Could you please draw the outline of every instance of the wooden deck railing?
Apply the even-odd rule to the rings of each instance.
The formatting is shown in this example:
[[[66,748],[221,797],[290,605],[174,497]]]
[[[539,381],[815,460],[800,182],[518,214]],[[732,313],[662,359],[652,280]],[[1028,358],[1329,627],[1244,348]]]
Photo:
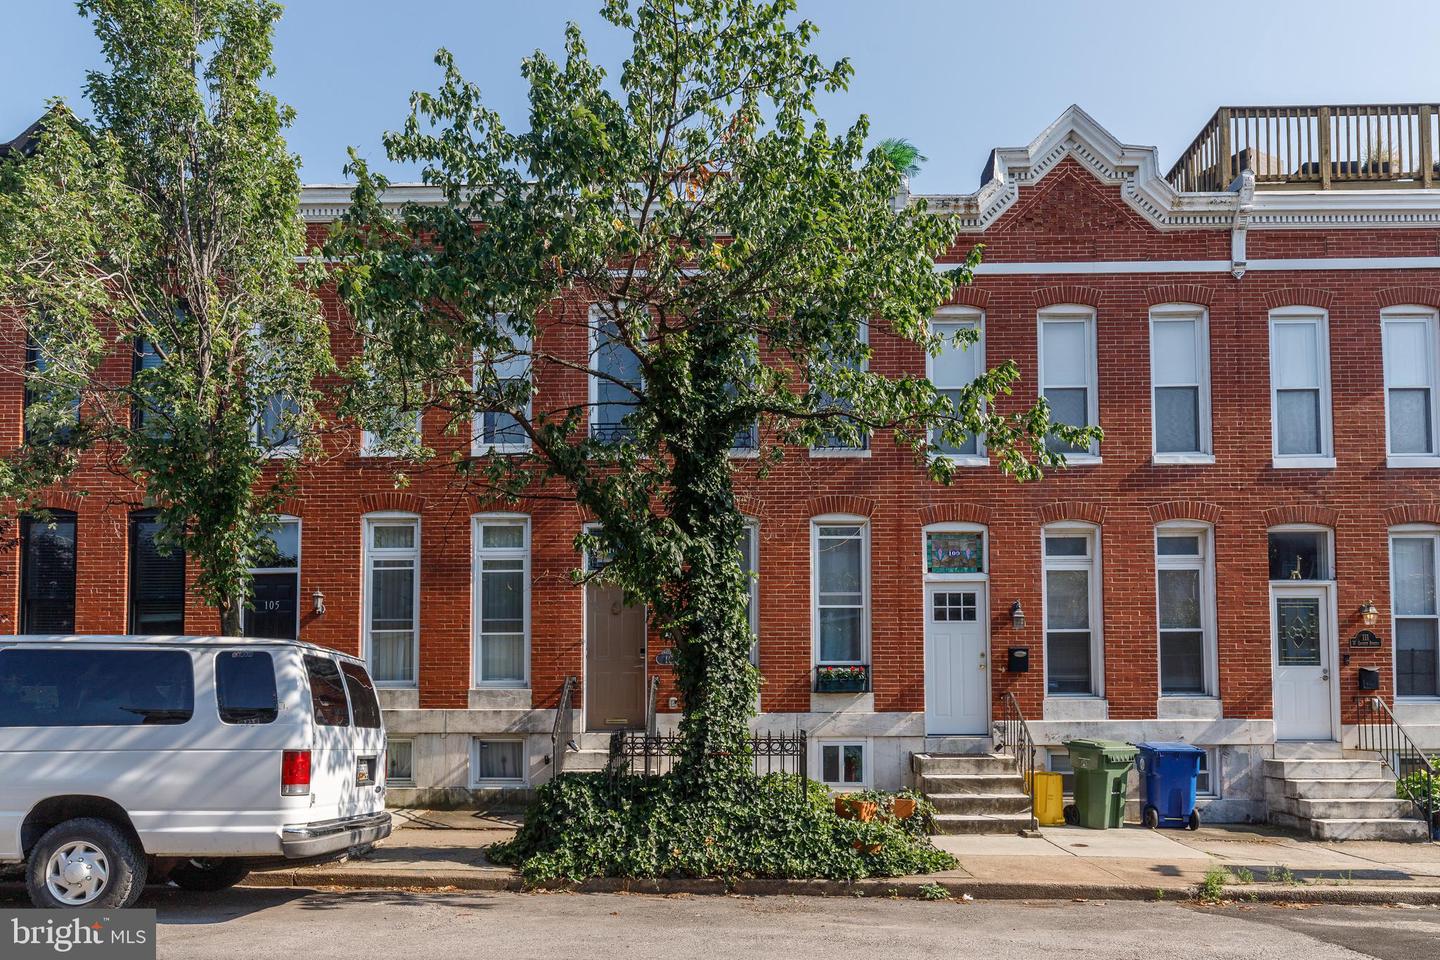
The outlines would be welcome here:
[[[1257,184],[1292,184],[1297,187],[1327,189],[1379,183],[1399,183],[1409,187],[1431,188],[1440,185],[1440,164],[1436,152],[1440,107],[1435,104],[1389,104],[1381,105],[1241,107],[1220,107],[1166,176],[1171,185],[1182,191],[1225,191],[1244,168],[1252,171]]]

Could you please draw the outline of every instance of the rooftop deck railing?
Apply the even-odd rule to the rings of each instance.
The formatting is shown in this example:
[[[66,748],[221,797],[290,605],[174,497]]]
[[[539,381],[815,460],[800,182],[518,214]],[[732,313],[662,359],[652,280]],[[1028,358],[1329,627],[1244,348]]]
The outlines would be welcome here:
[[[1422,188],[1440,186],[1440,164],[1436,155],[1440,106],[1433,103],[1325,106],[1220,107],[1166,176],[1176,190],[1205,192],[1224,191],[1245,168],[1253,172],[1258,187],[1310,189],[1350,188],[1391,184]]]

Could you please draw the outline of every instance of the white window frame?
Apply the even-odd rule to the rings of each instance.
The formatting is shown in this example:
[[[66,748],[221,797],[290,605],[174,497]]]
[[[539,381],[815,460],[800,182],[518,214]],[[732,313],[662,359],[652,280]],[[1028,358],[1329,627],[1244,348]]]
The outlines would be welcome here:
[[[1168,303],[1152,307],[1149,316],[1151,386],[1151,415],[1152,459],[1155,464],[1175,464],[1206,465],[1215,463],[1212,434],[1208,317],[1207,309],[1199,305],[1179,303]],[[1156,396],[1158,389],[1173,386],[1192,386],[1197,388],[1198,400],[1198,442],[1201,449],[1193,451],[1159,452],[1155,415],[1157,407]],[[1199,383],[1156,383],[1155,333],[1157,324],[1168,321],[1192,321],[1195,325],[1196,366]]]
[[[386,745],[386,760],[387,768],[384,772],[385,778],[384,784],[388,787],[393,786],[399,788],[408,788],[416,786],[414,739],[407,737],[401,738],[387,738]],[[390,778],[388,768],[389,755],[392,748],[399,743],[409,744],[410,752],[410,776],[392,779]]]
[[[469,779],[471,788],[502,787],[516,787],[529,785],[530,759],[528,742],[525,737],[505,736],[477,735],[471,737],[469,763]],[[516,778],[480,778],[479,773],[479,755],[482,743],[488,742],[521,743],[521,775]]]
[[[1100,699],[1105,695],[1104,633],[1102,591],[1101,528],[1093,524],[1075,521],[1063,521],[1043,526],[1041,532],[1042,648],[1044,652],[1045,698]],[[1089,572],[1089,613],[1091,640],[1091,690],[1087,693],[1050,691],[1048,679],[1050,667],[1048,641],[1048,571],[1053,570],[1084,570]],[[1085,536],[1089,543],[1089,555],[1085,557],[1050,557],[1045,554],[1045,539],[1050,536]]]
[[[1036,332],[1037,378],[1039,394],[1043,398],[1047,389],[1085,388],[1087,393],[1087,426],[1099,425],[1099,385],[1098,380],[1097,311],[1091,307],[1079,304],[1057,304],[1044,307],[1038,311]],[[1064,383],[1050,384],[1045,381],[1044,332],[1046,322],[1070,322],[1081,321],[1085,322],[1089,352],[1087,368],[1088,383]],[[1088,451],[1064,454],[1067,465],[1099,464],[1103,460],[1097,443],[1092,443]]]
[[[1156,571],[1156,664],[1158,689],[1163,699],[1215,699],[1218,695],[1218,652],[1213,528],[1208,524],[1184,520],[1161,523],[1155,527],[1153,547]],[[1195,570],[1200,572],[1200,627],[1202,635],[1203,688],[1201,692],[1166,692],[1164,688],[1162,655],[1159,574],[1163,570]],[[1199,557],[1162,555],[1158,551],[1158,539],[1165,536],[1195,537],[1199,539]]]
[[[744,535],[748,542],[751,567],[748,589],[749,601],[749,624],[753,639],[750,656],[752,664],[759,666],[759,611],[760,589],[760,539],[759,532],[760,528],[759,521],[753,518],[747,517],[744,522]]]
[[[397,454],[383,445],[379,436],[368,430],[362,430],[361,443],[359,455],[366,458],[394,458]],[[417,410],[414,415],[414,431],[418,441],[423,442],[423,410]]]
[[[982,374],[986,371],[985,325],[985,315],[983,311],[967,307],[943,307],[936,312],[931,321],[931,333],[937,333],[937,327],[974,327],[978,334],[976,342],[967,345],[964,352],[975,357],[975,368]],[[932,453],[933,457],[946,459],[957,466],[972,467],[988,466],[989,460],[984,434],[976,435],[976,452],[972,454]],[[926,352],[926,376],[937,389],[958,389],[967,385],[939,384],[935,382],[935,357]],[[944,350],[954,349],[947,335]]]
[[[808,448],[808,455],[813,458],[867,458],[871,456],[872,437],[866,433],[860,446],[850,447],[820,447],[812,446]],[[870,326],[869,322],[861,322],[858,326],[859,342],[864,345],[869,346]],[[867,357],[861,361],[860,369],[861,373],[869,370],[869,358]]]
[[[1200,788],[1197,781],[1197,796],[1209,799],[1219,799],[1221,795],[1221,789],[1219,763],[1220,747],[1200,747],[1204,757],[1204,766],[1199,775],[1206,778],[1207,784],[1205,788]]]
[[[472,661],[471,680],[472,688],[528,688],[530,679],[532,631],[531,616],[531,559],[532,545],[530,516],[517,513],[480,513],[472,516],[471,589]],[[523,585],[523,620],[524,652],[521,678],[489,680],[480,677],[483,660],[482,612],[483,594],[483,564],[486,559],[522,560],[521,573]],[[524,546],[517,548],[487,548],[483,546],[483,528],[488,525],[521,526],[523,533]]]
[[[990,536],[986,525],[962,522],[942,522],[924,526],[921,531],[921,540],[920,549],[922,577],[928,582],[988,582],[990,569]],[[982,573],[931,573],[928,564],[928,536],[933,533],[958,533],[977,534],[981,537],[982,553]]]
[[[1385,442],[1388,468],[1440,467],[1440,311],[1424,306],[1405,305],[1385,308],[1381,312],[1381,353],[1384,366]],[[1391,451],[1391,419],[1390,400],[1392,372],[1389,368],[1386,332],[1389,326],[1401,322],[1424,322],[1427,334],[1427,381],[1425,385],[1430,391],[1430,439],[1431,452],[1427,454],[1404,453],[1398,454]]]
[[[384,511],[367,514],[362,518],[362,605],[360,629],[362,642],[361,649],[372,679],[375,675],[371,637],[372,587],[372,562],[377,559],[398,559],[414,557],[415,573],[413,583],[413,642],[412,661],[415,675],[412,680],[402,681],[373,679],[377,687],[408,689],[418,688],[420,661],[421,585],[422,560],[421,555],[422,536],[421,519],[417,514],[397,511]],[[414,526],[415,540],[413,548],[373,548],[373,526],[397,524],[406,521]]]
[[[587,438],[594,439],[595,415],[598,410],[599,379],[593,371],[597,369],[600,340],[601,325],[610,319],[599,306],[593,304],[589,308],[587,342],[587,367],[591,372],[587,373],[587,410],[585,432]],[[638,388],[644,391],[645,385],[643,370],[640,370]]]
[[[845,514],[812,517],[810,527],[810,579],[811,593],[810,602],[812,645],[812,666],[868,666],[871,649],[871,526],[868,518]],[[861,528],[861,594],[862,598],[860,660],[821,660],[820,596],[819,583],[819,531],[822,526],[857,526]]]
[[[873,753],[870,738],[853,738],[849,739],[821,739],[814,742],[813,754],[814,758],[811,773],[813,779],[835,792],[847,792],[868,789],[873,781],[872,769]],[[830,781],[824,780],[824,748],[834,747],[840,750],[840,763],[843,776],[843,749],[852,746],[861,747],[862,767],[862,778],[859,782]]]
[[[1435,695],[1398,695],[1398,656],[1392,655],[1398,651],[1398,620],[1403,619],[1433,619],[1440,623],[1440,596],[1437,596],[1437,615],[1433,617],[1414,615],[1398,615],[1396,600],[1396,569],[1394,545],[1396,538],[1429,539],[1436,564],[1437,593],[1440,593],[1440,527],[1427,524],[1407,524],[1391,527],[1388,532],[1387,551],[1389,566],[1390,611],[1392,646],[1391,668],[1392,672],[1392,690],[1397,691],[1394,698],[1397,702],[1412,703],[1440,703],[1440,691]]]
[[[1269,363],[1272,449],[1272,466],[1277,469],[1327,469],[1336,467],[1333,442],[1333,417],[1328,312],[1319,308],[1292,306],[1270,310],[1268,336],[1270,359]],[[1278,325],[1287,324],[1310,323],[1317,327],[1319,390],[1319,418],[1321,449],[1318,454],[1279,454],[1278,392],[1276,385],[1276,332]]]
[[[533,340],[529,337],[518,337],[509,324],[510,314],[494,314],[493,319],[496,324],[509,332],[515,361],[523,362],[525,369],[523,378],[531,384],[531,393],[524,407],[524,420],[531,420],[533,413]],[[487,412],[494,411],[477,410],[474,414],[472,424],[472,456],[481,456],[491,453],[507,454],[528,453],[531,448],[528,436],[521,441],[510,443],[499,443],[487,442],[484,438],[484,418]],[[478,387],[480,372],[485,364],[483,353],[477,350],[472,357],[472,390]]]
[[[252,567],[249,572],[253,575],[262,574],[287,574],[293,572],[296,578],[296,614],[295,634],[298,641],[302,620],[301,576],[303,568],[303,526],[301,518],[289,515],[277,515],[269,519],[266,525],[294,524],[296,528],[296,563],[294,567]],[[244,620],[249,614],[248,607],[242,614],[242,629],[245,629]]]

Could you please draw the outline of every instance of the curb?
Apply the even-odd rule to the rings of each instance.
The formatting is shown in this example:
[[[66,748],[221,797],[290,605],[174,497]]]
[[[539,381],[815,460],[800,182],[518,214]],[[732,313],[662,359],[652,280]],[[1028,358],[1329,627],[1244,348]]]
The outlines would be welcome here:
[[[542,890],[584,893],[599,893],[838,897],[893,897],[918,900],[922,888],[944,887],[955,900],[967,895],[976,900],[1108,900],[1193,902],[1193,887],[1154,888],[1132,884],[1079,884],[903,878],[854,881],[741,879],[728,882],[720,879],[656,879],[596,878],[579,883],[544,884]],[[246,879],[246,886],[283,887],[335,887],[352,890],[404,889],[426,891],[525,891],[521,878],[509,872],[445,875],[423,871],[326,871],[313,869],[256,873]],[[1353,905],[1382,904],[1440,905],[1440,887],[1310,886],[1281,888],[1252,884],[1225,886],[1222,902],[1290,903]]]

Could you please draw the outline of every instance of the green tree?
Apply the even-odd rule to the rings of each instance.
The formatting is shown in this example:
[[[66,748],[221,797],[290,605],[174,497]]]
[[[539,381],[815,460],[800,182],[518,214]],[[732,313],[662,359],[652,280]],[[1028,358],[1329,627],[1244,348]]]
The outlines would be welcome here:
[[[134,481],[138,493],[160,510],[162,550],[184,549],[198,565],[197,590],[219,612],[224,632],[239,633],[256,540],[321,428],[315,378],[333,370],[326,322],[305,275],[306,234],[298,213],[298,163],[282,138],[293,114],[262,86],[271,73],[272,30],[281,7],[265,0],[80,0],[79,10],[93,21],[109,69],[90,73],[85,90],[94,116],[89,122],[54,104],[33,157],[15,159],[0,170],[0,306],[10,317],[7,362],[26,378],[26,442],[0,462],[0,492],[26,507],[39,503],[45,487],[70,476],[73,489],[112,472]]]
[[[461,476],[488,495],[516,498],[565,490],[600,522],[576,544],[614,557],[601,574],[647,605],[675,658],[685,752],[675,772],[696,796],[718,788],[745,766],[745,737],[757,690],[739,545],[744,523],[734,493],[737,473],[767,474],[796,445],[859,445],[879,433],[910,451],[938,482],[950,478],[951,463],[928,454],[979,433],[1000,469],[1026,479],[1062,459],[1046,450],[1049,417],[1043,403],[1019,413],[1000,413],[991,400],[1010,391],[1019,371],[1007,361],[948,398],[921,377],[870,371],[870,341],[893,336],[935,353],[942,346],[928,322],[979,258],[943,272],[933,266],[958,238],[954,221],[895,201],[903,172],[888,151],[865,151],[866,120],[834,134],[816,112],[817,95],[845,88],[852,71],[847,61],[826,65],[810,49],[815,25],[792,19],[794,0],[609,0],[604,18],[631,35],[632,50],[615,83],[590,59],[577,26],[567,28],[563,61],[536,52],[521,65],[529,86],[529,130],[511,133],[443,50],[436,56],[445,78],[437,91],[416,93],[404,129],[384,137],[391,160],[418,164],[443,203],[386,205],[386,180],[354,158],[354,204],[329,245],[363,350],[351,371],[350,409],[384,431],[409,419],[389,412],[427,406],[450,412],[456,430],[468,431],[477,414],[497,410],[530,452],[455,458]],[[595,403],[531,388],[579,374],[594,382]],[[585,326],[587,304],[596,345],[587,359],[563,344],[567,327]],[[737,436],[759,448],[758,458],[733,458]],[[1065,438],[1088,444],[1091,433],[1059,428]],[[515,376],[517,357],[531,365],[532,379]]]

